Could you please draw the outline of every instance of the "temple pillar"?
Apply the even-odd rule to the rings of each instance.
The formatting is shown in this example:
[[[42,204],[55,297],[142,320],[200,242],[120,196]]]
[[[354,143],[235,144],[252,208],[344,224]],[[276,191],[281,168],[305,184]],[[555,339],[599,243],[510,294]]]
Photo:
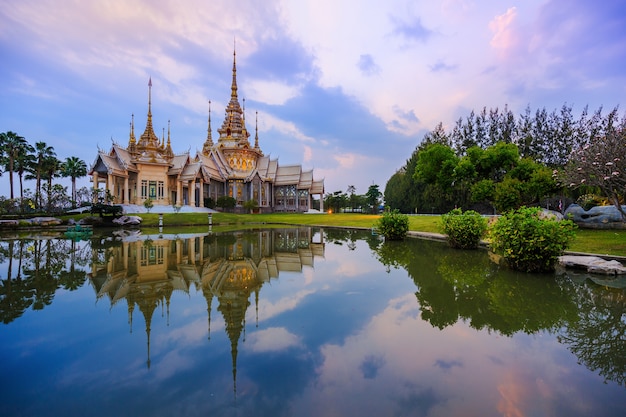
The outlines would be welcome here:
[[[324,207],[323,194],[320,194],[320,212],[323,212],[324,211]]]
[[[109,190],[110,195],[114,198],[115,198],[114,189],[114,176],[110,174],[108,174],[107,177],[107,182],[106,189]]]
[[[97,172],[94,172],[92,176],[93,186],[94,191],[96,190],[98,189],[99,181],[99,177]],[[94,192],[92,201],[93,203],[97,203],[97,194]]]
[[[200,199],[199,203],[199,207],[205,207],[204,202],[204,181],[201,179],[199,183],[199,199]]]
[[[124,178],[123,197],[123,204],[129,204],[129,181],[128,177],[126,177]]]
[[[195,180],[191,180],[188,184],[188,189],[190,194],[189,199],[189,204],[191,207],[195,207],[195,194],[196,185]]]
[[[183,199],[182,192],[182,183],[181,181],[177,181],[177,185],[176,204],[178,206],[182,206]]]

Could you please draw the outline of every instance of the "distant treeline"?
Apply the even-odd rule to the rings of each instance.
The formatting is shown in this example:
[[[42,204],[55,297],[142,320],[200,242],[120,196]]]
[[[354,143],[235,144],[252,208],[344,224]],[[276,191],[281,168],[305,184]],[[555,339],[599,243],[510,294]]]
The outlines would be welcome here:
[[[472,111],[466,118],[459,118],[448,132],[440,122],[432,131],[427,133],[405,164],[387,182],[384,193],[386,205],[406,213],[446,212],[455,207],[472,208],[482,212],[501,211],[523,205],[549,205],[553,208],[574,201],[582,194],[611,194],[593,181],[566,184],[572,173],[571,165],[576,163],[579,173],[590,158],[576,152],[594,145],[600,152],[607,147],[598,143],[606,138],[616,139],[625,149],[626,113],[620,117],[618,106],[604,115],[602,106],[591,114],[586,106],[576,119],[570,106],[564,105],[559,109],[548,112],[544,107],[533,112],[529,106],[517,117],[505,106],[504,110],[483,108],[480,112]],[[611,180],[625,177],[624,158],[613,162],[615,150],[596,163],[615,164],[621,169],[609,173]],[[615,196],[603,195],[611,205]],[[625,189],[620,189],[618,197],[623,198]]]

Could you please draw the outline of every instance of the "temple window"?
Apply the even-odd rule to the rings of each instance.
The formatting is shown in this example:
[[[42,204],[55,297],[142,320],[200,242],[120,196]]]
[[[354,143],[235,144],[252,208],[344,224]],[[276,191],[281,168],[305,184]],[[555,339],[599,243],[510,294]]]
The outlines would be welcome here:
[[[159,200],[163,200],[164,198],[164,182],[162,181],[158,181],[157,186],[157,195]]]
[[[149,181],[149,198],[153,200],[156,200],[157,196],[157,188],[156,181]]]
[[[141,183],[141,197],[142,199],[146,199],[148,195],[148,184],[147,180],[142,180]]]

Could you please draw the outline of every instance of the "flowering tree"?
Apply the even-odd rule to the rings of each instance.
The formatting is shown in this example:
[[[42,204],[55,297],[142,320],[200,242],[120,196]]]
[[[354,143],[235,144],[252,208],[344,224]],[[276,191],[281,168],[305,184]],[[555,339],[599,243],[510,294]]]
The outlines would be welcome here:
[[[594,137],[589,142],[572,153],[569,163],[566,168],[565,173],[567,184],[573,188],[585,185],[599,188],[602,192],[616,207],[622,215],[622,219],[626,222],[626,213],[621,204],[626,196],[626,119],[619,126],[610,130],[603,136]]]

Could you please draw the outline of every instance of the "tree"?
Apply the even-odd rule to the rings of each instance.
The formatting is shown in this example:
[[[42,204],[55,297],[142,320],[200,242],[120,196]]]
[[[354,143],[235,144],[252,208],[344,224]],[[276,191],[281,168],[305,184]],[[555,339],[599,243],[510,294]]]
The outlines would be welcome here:
[[[87,175],[87,168],[85,162],[77,157],[68,157],[65,161],[61,166],[61,175],[64,177],[70,177],[72,184],[72,204],[75,208],[77,199],[76,194],[76,179]]]
[[[35,163],[35,158],[32,153],[35,149],[30,145],[28,143],[24,150],[24,152],[20,152],[15,160],[15,170],[18,175],[20,188],[20,206],[23,211],[23,202],[24,198],[23,185],[23,180],[25,173],[31,171]]]
[[[0,144],[4,151],[4,165],[9,172],[10,192],[10,198],[14,200],[14,188],[13,177],[15,161],[20,153],[24,153],[24,149],[28,146],[28,144],[25,138],[12,131],[8,131],[5,133],[0,133]]]
[[[61,165],[61,161],[56,158],[56,156],[48,156],[43,159],[41,168],[42,172],[41,179],[45,179],[47,182],[47,186],[46,190],[48,195],[47,210],[50,211],[51,207],[52,183],[53,178],[58,177],[59,169]]]
[[[334,213],[339,212],[343,208],[347,206],[348,198],[346,194],[341,191],[336,191],[331,194],[326,194],[324,201],[325,206],[332,210]]]
[[[382,194],[379,190],[378,185],[373,184],[370,185],[366,194],[367,198],[366,200],[368,204],[371,208],[374,215],[378,212],[379,200]]]
[[[583,186],[591,186],[598,187],[610,200],[622,215],[622,219],[626,222],[626,213],[620,203],[626,198],[626,118],[624,118],[619,127],[608,132],[603,136],[592,138],[590,142],[576,150],[572,155],[564,173],[565,182],[571,188],[577,188]]]
[[[34,174],[35,172],[36,185],[35,196],[38,207],[42,207],[41,181],[44,170],[44,162],[48,159],[57,156],[53,148],[45,143],[40,141],[35,143],[36,168]]]

